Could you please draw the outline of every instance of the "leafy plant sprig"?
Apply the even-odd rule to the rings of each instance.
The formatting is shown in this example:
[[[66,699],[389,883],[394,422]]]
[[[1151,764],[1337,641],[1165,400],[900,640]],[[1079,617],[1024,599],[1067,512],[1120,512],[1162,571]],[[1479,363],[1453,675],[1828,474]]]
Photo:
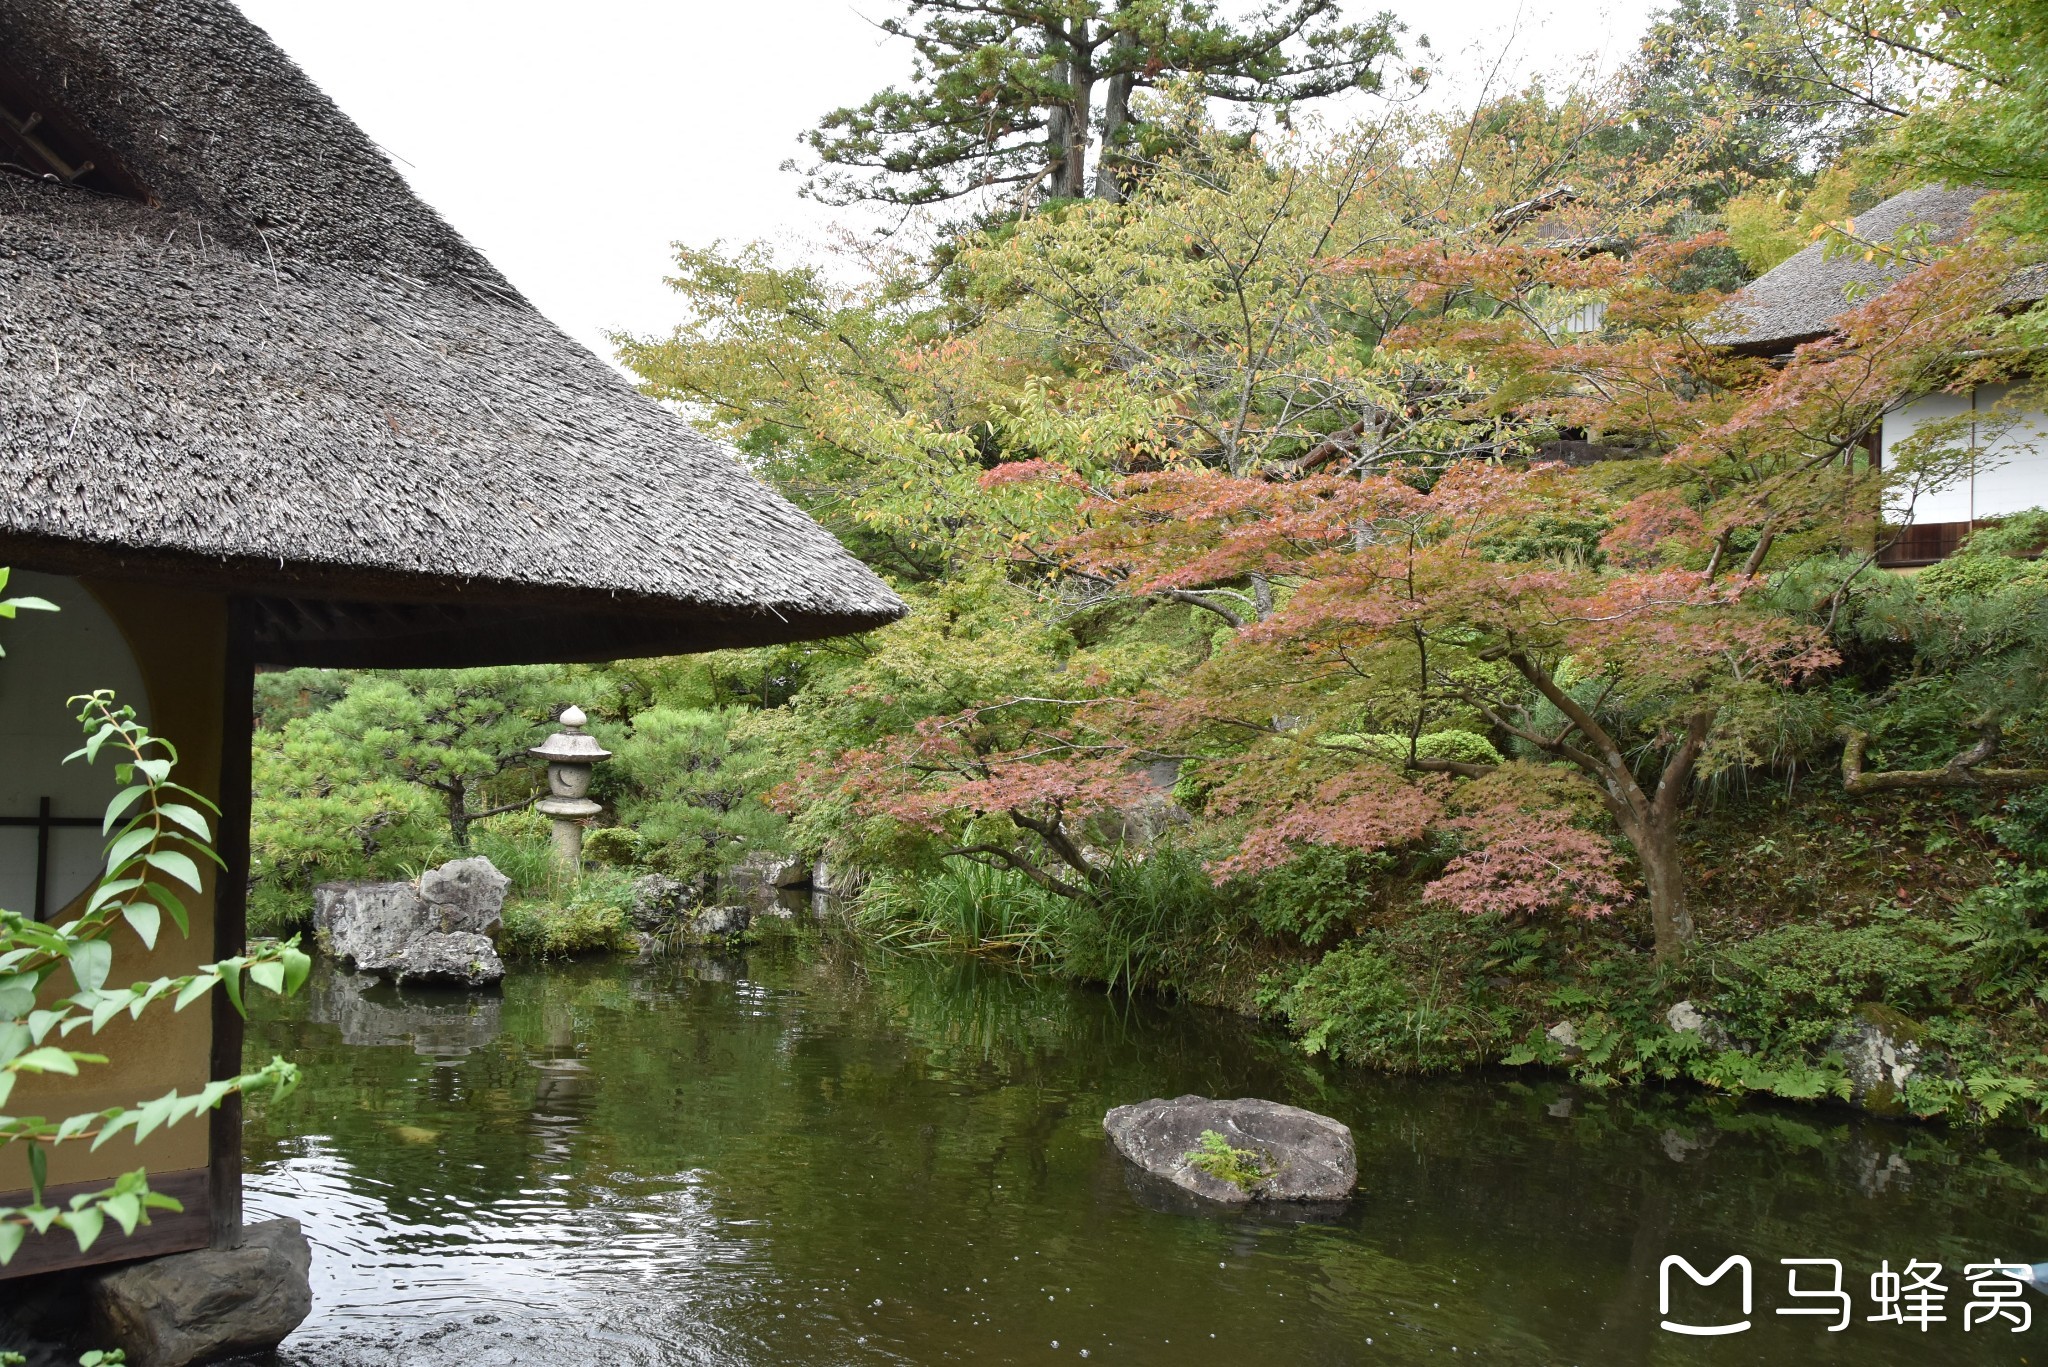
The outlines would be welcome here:
[[[1260,1155],[1256,1150],[1232,1146],[1224,1135],[1214,1130],[1203,1130],[1195,1147],[1182,1158],[1189,1166],[1249,1192],[1270,1175]]]
[[[238,1012],[244,1012],[244,980],[277,995],[294,994],[310,972],[310,959],[293,940],[201,966],[190,974],[111,988],[113,930],[124,924],[153,950],[167,913],[182,936],[190,933],[186,895],[203,891],[201,860],[223,866],[213,848],[212,801],[171,779],[178,752],[137,720],[135,712],[104,690],[72,698],[87,741],[67,759],[94,763],[105,751],[120,756],[113,769],[121,788],[105,810],[105,868],[76,918],[58,926],[0,910],[0,1146],[24,1144],[32,1183],[27,1205],[0,1208],[0,1266],[9,1262],[29,1235],[63,1227],[88,1251],[110,1219],[128,1234],[158,1210],[182,1211],[176,1199],[150,1189],[146,1169],[135,1169],[99,1191],[77,1194],[60,1207],[45,1201],[48,1149],[87,1141],[94,1150],[124,1133],[137,1145],[156,1131],[215,1108],[231,1094],[264,1090],[282,1097],[298,1084],[298,1069],[281,1058],[239,1077],[217,1080],[188,1095],[173,1090],[154,1100],[54,1119],[5,1113],[17,1079],[24,1075],[78,1076],[82,1065],[105,1064],[107,1056],[58,1044],[82,1032],[94,1036],[120,1015],[135,1020],[166,998],[180,1012],[220,986]],[[74,991],[53,1000],[48,987],[66,971]]]

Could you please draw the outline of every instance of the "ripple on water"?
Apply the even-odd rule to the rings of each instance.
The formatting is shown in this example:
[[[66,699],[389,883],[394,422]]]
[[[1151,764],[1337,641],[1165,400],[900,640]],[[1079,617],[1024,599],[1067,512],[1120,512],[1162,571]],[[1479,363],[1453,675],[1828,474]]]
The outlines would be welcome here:
[[[690,1172],[581,1186],[557,1179],[484,1204],[441,1193],[433,1202],[431,1219],[392,1209],[403,1185],[365,1172],[310,1135],[301,1154],[250,1173],[246,1182],[250,1219],[294,1216],[315,1239],[318,1289],[314,1314],[292,1338],[287,1359],[331,1363],[494,1361],[498,1342],[516,1338],[522,1348],[501,1360],[531,1362],[535,1340],[547,1342],[549,1363],[723,1363],[744,1360],[719,1346],[727,1334],[718,1316],[734,1294],[727,1271],[751,1268],[756,1256],[744,1231],[727,1231],[714,1214],[701,1175]],[[659,1312],[651,1317],[620,1311],[658,1290]]]

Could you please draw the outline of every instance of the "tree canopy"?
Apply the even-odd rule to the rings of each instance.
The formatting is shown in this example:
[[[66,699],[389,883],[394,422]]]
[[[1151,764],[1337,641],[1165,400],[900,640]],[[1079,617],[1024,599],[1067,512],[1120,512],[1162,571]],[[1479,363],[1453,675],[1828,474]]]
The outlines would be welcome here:
[[[1186,96],[1281,110],[1346,90],[1377,88],[1383,62],[1394,54],[1396,26],[1388,15],[1366,23],[1344,22],[1340,0],[1277,0],[1238,22],[1208,0],[908,0],[903,12],[880,21],[883,31],[910,40],[916,54],[909,83],[881,90],[862,105],[832,110],[804,140],[817,158],[806,191],[829,202],[877,201],[897,205],[933,204],[995,190],[1027,203],[1036,198],[1119,197],[1134,168],[1178,140],[1173,101],[1148,107],[1134,96],[1173,84]]]

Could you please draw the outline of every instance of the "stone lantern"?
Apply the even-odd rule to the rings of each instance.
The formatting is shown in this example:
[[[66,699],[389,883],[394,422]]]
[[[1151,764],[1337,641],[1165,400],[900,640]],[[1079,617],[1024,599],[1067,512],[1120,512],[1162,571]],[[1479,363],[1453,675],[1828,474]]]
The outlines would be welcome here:
[[[552,836],[557,862],[572,875],[580,870],[585,820],[601,811],[600,805],[588,798],[595,764],[612,756],[582,729],[588,718],[581,708],[572,705],[564,709],[558,720],[562,728],[528,753],[546,760],[550,793],[535,806],[553,820]]]

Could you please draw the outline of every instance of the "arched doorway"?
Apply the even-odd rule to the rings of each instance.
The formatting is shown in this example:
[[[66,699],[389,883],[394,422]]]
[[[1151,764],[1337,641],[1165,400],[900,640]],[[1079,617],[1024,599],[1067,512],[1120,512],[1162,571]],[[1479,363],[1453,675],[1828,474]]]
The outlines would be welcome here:
[[[99,819],[117,788],[109,755],[93,765],[62,760],[80,745],[82,734],[70,696],[110,688],[146,721],[151,713],[141,673],[125,638],[103,607],[73,578],[16,571],[8,582],[5,597],[36,596],[57,604],[59,612],[26,612],[0,627],[0,641],[7,653],[0,661],[0,908],[50,917],[82,893],[99,873],[103,843]]]

